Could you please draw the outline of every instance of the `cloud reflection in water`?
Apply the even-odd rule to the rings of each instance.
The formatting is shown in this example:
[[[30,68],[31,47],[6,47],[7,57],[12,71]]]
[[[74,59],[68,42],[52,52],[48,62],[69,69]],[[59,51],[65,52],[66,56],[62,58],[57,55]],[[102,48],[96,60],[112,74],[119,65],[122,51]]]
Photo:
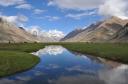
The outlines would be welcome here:
[[[106,84],[128,84],[128,65],[125,65],[123,64],[121,65],[109,70],[107,69],[99,72],[99,74],[100,78],[106,82]]]
[[[61,46],[47,46],[43,49],[41,49],[38,51],[31,54],[33,54],[39,56],[43,55],[44,54],[54,55],[55,56],[63,53],[65,49],[66,48],[64,48]]]

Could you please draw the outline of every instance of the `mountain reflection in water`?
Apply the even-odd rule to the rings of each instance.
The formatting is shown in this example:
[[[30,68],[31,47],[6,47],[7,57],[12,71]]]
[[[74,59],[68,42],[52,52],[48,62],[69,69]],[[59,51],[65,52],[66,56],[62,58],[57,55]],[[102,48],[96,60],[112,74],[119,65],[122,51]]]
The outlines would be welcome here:
[[[109,61],[109,65],[106,61],[106,63],[100,60],[96,57],[90,56],[68,51],[68,50],[60,46],[48,46],[36,52],[31,53],[38,56],[39,56],[41,60],[39,64],[35,67],[32,69],[25,72],[13,75],[8,77],[2,78],[0,80],[0,84],[128,84],[127,77],[128,79],[128,65],[120,64],[113,67],[110,63]]]

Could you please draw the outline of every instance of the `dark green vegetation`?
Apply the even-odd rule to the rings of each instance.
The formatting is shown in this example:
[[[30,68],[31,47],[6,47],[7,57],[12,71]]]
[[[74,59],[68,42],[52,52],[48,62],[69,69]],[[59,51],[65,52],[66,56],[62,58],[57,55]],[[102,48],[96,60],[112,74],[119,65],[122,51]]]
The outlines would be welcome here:
[[[13,74],[19,72],[29,69],[36,65],[39,61],[39,58],[36,56],[35,56],[28,53],[33,52],[39,50],[39,49],[44,47],[44,45],[43,44],[29,43],[31,44],[25,43],[21,43],[23,44],[0,44],[0,77],[1,77]]]

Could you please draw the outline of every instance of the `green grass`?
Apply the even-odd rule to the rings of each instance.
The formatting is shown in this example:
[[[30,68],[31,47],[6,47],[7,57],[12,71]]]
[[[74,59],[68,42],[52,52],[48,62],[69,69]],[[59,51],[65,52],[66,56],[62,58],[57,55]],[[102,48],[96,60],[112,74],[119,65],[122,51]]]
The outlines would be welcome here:
[[[8,76],[9,75],[19,72],[27,70],[31,68],[36,65],[39,61],[40,60],[39,57],[35,56],[31,54],[28,53],[36,51],[42,48],[44,48],[44,45],[42,44],[32,43],[34,44],[30,43],[22,43],[20,44],[0,44],[0,77]]]
[[[11,51],[9,50],[14,51],[29,52],[28,53],[36,51],[42,48],[44,48],[44,45],[41,43],[22,43],[12,44],[8,44],[4,43],[6,44],[2,43],[4,44],[0,44],[0,50],[4,50],[7,51],[5,50],[9,51],[7,50]]]
[[[79,53],[89,54],[91,55],[100,57],[108,59],[117,61],[119,62],[128,63],[128,43],[64,43],[60,44],[62,45],[66,48],[72,51],[81,52]]]
[[[26,70],[31,68],[39,62],[39,58],[30,54],[23,52],[8,51],[0,51],[0,77],[1,77],[13,74],[19,72]]]

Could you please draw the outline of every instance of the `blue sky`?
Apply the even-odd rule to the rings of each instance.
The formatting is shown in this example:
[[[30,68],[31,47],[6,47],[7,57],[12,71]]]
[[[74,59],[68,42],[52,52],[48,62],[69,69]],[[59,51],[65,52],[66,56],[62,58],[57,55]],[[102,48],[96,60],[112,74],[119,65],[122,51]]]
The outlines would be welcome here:
[[[21,17],[19,22],[23,25],[22,26],[29,28],[33,26],[37,26],[41,28],[39,29],[50,30],[55,29],[61,31],[62,31],[66,34],[76,28],[82,28],[87,26],[95,22],[102,20],[104,17],[105,16],[113,16],[108,10],[110,10],[109,8],[113,5],[114,1],[120,1],[120,3],[123,3],[123,0],[108,0],[108,2],[104,2],[104,0],[95,0],[97,1],[92,0],[88,1],[88,0],[83,1],[83,0],[45,0],[12,0],[8,1],[4,0],[1,0],[0,3],[0,15],[3,16],[11,18],[8,19],[15,20],[17,19],[12,18],[16,15],[18,20],[19,17],[18,16],[23,16]],[[121,16],[122,13],[122,16],[126,17],[125,13],[122,10],[121,13],[117,15],[118,14],[114,13],[116,17],[117,16]],[[104,5],[111,5],[105,10],[108,12],[104,13],[104,11],[106,6]],[[101,7],[102,5],[104,9],[99,8]],[[119,11],[121,8],[118,7]],[[114,9],[110,9],[112,10],[114,10]],[[14,16],[12,17],[11,17],[9,16]],[[19,21],[14,21],[17,22]],[[100,14],[99,12],[100,10]],[[114,11],[116,12],[118,11]]]

